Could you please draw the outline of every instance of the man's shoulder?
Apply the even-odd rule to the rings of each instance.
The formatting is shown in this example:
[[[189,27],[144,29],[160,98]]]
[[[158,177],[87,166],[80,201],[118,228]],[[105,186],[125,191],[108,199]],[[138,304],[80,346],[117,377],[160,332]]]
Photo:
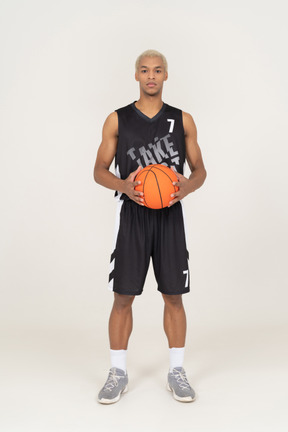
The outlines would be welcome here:
[[[166,111],[171,111],[178,112],[182,117],[184,122],[185,121],[193,121],[193,118],[191,114],[182,110],[181,108],[169,105],[166,102]]]
[[[178,112],[179,114],[183,112],[182,109],[181,109],[178,107],[173,106],[167,103],[165,103],[166,107],[166,113],[168,110],[168,112],[172,111],[171,112],[175,111],[173,112]]]
[[[127,105],[120,107],[116,109],[115,108],[115,112],[124,112],[128,110],[128,111],[132,109],[132,106],[133,102],[132,102]]]

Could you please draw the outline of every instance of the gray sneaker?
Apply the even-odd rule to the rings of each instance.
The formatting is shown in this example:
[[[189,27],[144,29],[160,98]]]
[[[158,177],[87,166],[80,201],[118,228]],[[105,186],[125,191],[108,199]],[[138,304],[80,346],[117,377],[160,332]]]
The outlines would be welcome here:
[[[117,402],[120,398],[122,393],[128,392],[128,376],[126,372],[120,369],[114,367],[109,370],[108,378],[105,384],[101,390],[98,395],[98,402],[105,404],[109,404]]]
[[[190,385],[187,379],[185,371],[182,367],[177,367],[172,370],[173,371],[168,373],[168,378],[167,389],[173,392],[173,397],[177,400],[183,402],[190,402],[194,401],[196,397],[194,391]]]

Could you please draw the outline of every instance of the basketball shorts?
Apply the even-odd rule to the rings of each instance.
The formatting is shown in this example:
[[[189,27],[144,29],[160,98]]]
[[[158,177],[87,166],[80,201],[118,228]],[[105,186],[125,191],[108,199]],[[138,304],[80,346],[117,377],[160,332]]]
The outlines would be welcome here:
[[[131,200],[123,200],[118,203],[118,211],[116,219],[116,225],[113,251],[110,262],[109,289],[117,293],[127,295],[140,295],[142,292],[150,261],[152,257],[153,268],[159,291],[164,294],[176,295],[190,292],[190,277],[188,265],[189,255],[187,250],[183,212],[181,202],[177,202],[173,206],[155,210],[139,205]]]

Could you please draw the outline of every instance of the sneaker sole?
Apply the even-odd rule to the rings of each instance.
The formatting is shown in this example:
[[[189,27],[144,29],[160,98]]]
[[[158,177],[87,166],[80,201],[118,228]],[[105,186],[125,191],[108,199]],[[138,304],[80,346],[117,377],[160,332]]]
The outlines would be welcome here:
[[[122,394],[127,392],[128,390],[128,385],[125,386],[125,387],[115,398],[111,399],[107,399],[101,398],[103,399],[98,399],[98,402],[102,404],[111,404],[116,402],[119,401],[120,398]]]
[[[175,393],[174,389],[171,388],[168,382],[167,385],[167,389],[171,392],[173,393],[173,397],[178,401],[183,402],[191,402],[195,401],[196,397],[195,395],[193,398],[190,396],[184,397],[180,397]]]

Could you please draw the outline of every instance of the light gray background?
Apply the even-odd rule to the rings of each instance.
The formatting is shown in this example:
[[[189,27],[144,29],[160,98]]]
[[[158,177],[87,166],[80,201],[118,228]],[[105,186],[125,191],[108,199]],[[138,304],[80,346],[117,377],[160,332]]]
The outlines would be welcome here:
[[[287,224],[287,7],[285,1],[202,1],[67,1],[21,1],[1,0],[1,54],[0,58],[1,162],[0,172],[1,202],[1,377],[1,431],[80,431],[111,430],[166,431],[184,430],[211,431],[286,431],[288,424],[285,412],[287,405]],[[113,296],[106,288],[114,230],[115,204],[112,191],[96,185],[93,179],[93,169],[103,123],[108,113],[139,98],[138,84],[134,79],[135,58],[147,48],[157,49],[167,56],[169,77],[164,85],[163,100],[192,114],[198,128],[198,139],[208,173],[204,186],[185,199],[190,255],[191,293],[184,296],[188,322],[185,367],[198,398],[193,404],[178,404],[164,388],[168,366],[168,347],[162,327],[162,301],[150,270],[143,295],[134,302],[134,330],[130,342],[128,360],[130,390],[118,404],[108,407],[97,404],[95,398],[106,377],[109,366],[107,324]]]

